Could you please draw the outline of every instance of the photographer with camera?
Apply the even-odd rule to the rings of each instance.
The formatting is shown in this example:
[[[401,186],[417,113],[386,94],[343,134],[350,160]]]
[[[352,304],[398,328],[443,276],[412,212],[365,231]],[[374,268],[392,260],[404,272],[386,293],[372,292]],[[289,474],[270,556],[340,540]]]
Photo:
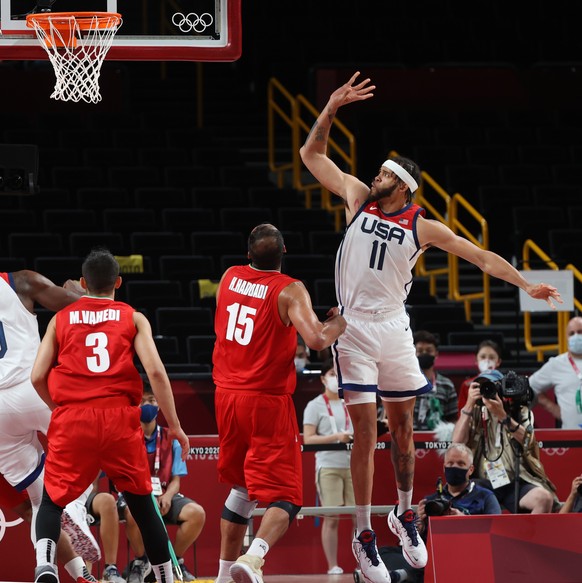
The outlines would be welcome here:
[[[533,432],[533,415],[530,408],[533,395],[526,377],[517,375],[512,371],[503,376],[497,369],[481,374],[471,383],[467,401],[453,432],[453,441],[468,445],[473,452],[476,478],[488,480],[500,504],[510,512],[548,513],[559,504],[554,484],[548,479],[539,456],[539,448]]]
[[[436,492],[429,495],[419,501],[417,508],[417,530],[425,540],[429,519],[434,516],[456,516],[492,514],[501,514],[501,508],[497,499],[492,491],[477,484],[471,478],[474,471],[472,451],[465,445],[460,443],[452,443],[444,454],[444,462],[443,466],[446,483],[444,485],[441,477],[438,478]],[[386,546],[379,549],[380,556],[389,570],[393,581],[404,582],[402,581],[418,582],[423,580],[423,569],[414,569],[403,559],[401,547]]]
[[[445,452],[444,461],[444,472],[446,482],[443,486],[442,479],[438,477],[436,492],[428,496],[419,502],[417,511],[419,519],[423,522],[418,531],[424,532],[427,526],[428,518],[432,516],[454,516],[492,514],[501,514],[501,507],[494,493],[471,480],[475,468],[473,464],[473,453],[469,447],[461,443],[453,442]]]

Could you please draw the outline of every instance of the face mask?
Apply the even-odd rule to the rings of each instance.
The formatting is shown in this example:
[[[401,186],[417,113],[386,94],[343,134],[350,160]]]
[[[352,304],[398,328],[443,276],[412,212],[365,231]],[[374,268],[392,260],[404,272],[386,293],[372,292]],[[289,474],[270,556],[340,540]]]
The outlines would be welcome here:
[[[152,421],[157,417],[159,409],[160,408],[156,405],[149,404],[145,404],[141,406],[141,413],[140,418],[141,422],[148,423]]]
[[[495,368],[495,361],[489,359],[478,360],[477,364],[480,372],[483,373],[487,371],[494,370]]]
[[[568,337],[568,348],[571,353],[576,354],[582,354],[582,334],[574,334]]]
[[[418,359],[420,367],[423,370],[428,370],[434,365],[435,357],[434,355],[427,353],[423,353],[417,356]]]
[[[445,467],[445,478],[447,483],[451,485],[456,486],[461,485],[467,482],[468,478],[467,479],[468,470],[463,468],[455,467]]]
[[[307,363],[307,359],[305,358],[298,358],[297,356],[294,360],[295,367],[297,372],[301,372],[304,370]]]
[[[333,393],[338,393],[339,388],[337,376],[330,376],[330,377],[326,377],[325,381],[325,385],[328,390]]]

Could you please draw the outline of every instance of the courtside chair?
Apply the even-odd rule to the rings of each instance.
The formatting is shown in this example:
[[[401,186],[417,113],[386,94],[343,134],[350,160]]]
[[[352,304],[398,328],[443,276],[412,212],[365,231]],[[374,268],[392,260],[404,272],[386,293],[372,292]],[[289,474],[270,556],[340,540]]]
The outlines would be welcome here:
[[[34,270],[43,275],[59,286],[63,285],[66,280],[79,280],[82,274],[82,269],[83,257],[60,256],[53,257],[49,256],[40,256],[34,259]]]
[[[212,365],[212,356],[216,339],[215,334],[208,334],[204,335],[191,335],[186,338],[186,345],[188,360],[189,363],[194,364],[205,364]]]
[[[153,316],[157,308],[161,306],[174,307],[185,306],[189,303],[184,296],[181,285],[179,281],[144,280],[140,281],[128,281],[125,285],[126,301],[135,308],[145,308]],[[168,335],[160,331],[159,334]]]
[[[161,255],[171,254],[173,255],[185,253],[185,239],[183,234],[178,232],[163,231],[147,232],[136,231],[130,234],[130,252],[133,254],[140,254],[150,256],[153,262],[157,265]]]
[[[135,189],[135,206],[138,208],[148,208],[153,209],[159,212],[166,208],[181,208],[190,206],[190,198],[186,193],[185,188],[155,187],[140,187]]]
[[[138,149],[137,157],[139,165],[162,168],[169,165],[186,165],[192,162],[188,149],[182,148],[149,148],[143,147]]]
[[[129,148],[99,147],[85,147],[82,154],[83,164],[87,166],[97,166],[106,169],[112,166],[130,166],[136,163],[134,151]]]
[[[108,186],[104,173],[99,167],[93,166],[81,166],[59,165],[52,168],[52,185],[56,188],[65,188],[73,192],[80,188],[87,187]]]
[[[184,293],[186,293],[189,284],[192,279],[215,279],[219,276],[216,272],[216,265],[213,257],[204,255],[185,255],[163,255],[159,257],[160,276],[162,280],[176,280],[181,282]]]
[[[56,233],[45,233],[31,232],[29,233],[11,233],[8,237],[8,246],[9,256],[14,257],[21,257],[25,259],[27,265],[32,266],[41,249],[43,254],[50,256],[63,256],[65,253],[65,248],[61,235]]]
[[[125,255],[129,254],[123,243],[123,237],[118,233],[114,233],[102,231],[98,232],[71,232],[68,239],[69,245],[69,253],[74,256],[85,257],[96,247],[102,247],[107,249],[114,255]]]
[[[162,186],[159,168],[148,166],[126,166],[118,165],[109,168],[107,172],[108,178],[108,182],[111,187],[126,188],[131,192],[135,192],[135,188],[150,186]]]
[[[192,208],[188,207],[182,208],[173,206],[161,210],[162,227],[164,230],[182,233],[185,237],[189,237],[191,233],[198,232],[214,232],[216,229],[215,215],[213,209],[201,208]]]
[[[239,231],[247,237],[253,228],[262,223],[273,223],[273,214],[269,208],[247,207],[231,207],[229,208],[224,208],[220,210],[220,225],[222,230],[227,231]]]
[[[207,307],[158,307],[155,312],[156,322],[156,333],[162,335],[174,335],[185,342],[185,338],[190,335],[208,335],[214,333],[213,320],[213,314],[211,309]]]
[[[97,188],[93,187],[84,187],[76,190],[76,204],[78,209],[88,209],[101,212],[107,208],[128,208],[133,206],[133,197],[131,197],[127,188],[101,187]]]
[[[79,230],[79,228],[90,231],[94,231],[98,230],[102,227],[101,222],[95,211],[87,209],[47,209],[43,211],[43,222],[44,230],[49,233],[60,233],[66,241],[70,233]]]
[[[104,209],[102,213],[104,230],[110,232],[119,233],[124,237],[124,241],[129,247],[130,241],[130,234],[135,231],[158,231],[157,216],[153,209],[119,208],[108,209]]]

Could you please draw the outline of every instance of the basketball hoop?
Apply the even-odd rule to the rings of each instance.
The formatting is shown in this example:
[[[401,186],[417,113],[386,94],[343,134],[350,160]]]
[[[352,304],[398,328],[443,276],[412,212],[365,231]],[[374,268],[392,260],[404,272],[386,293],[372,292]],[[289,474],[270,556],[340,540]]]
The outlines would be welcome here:
[[[55,71],[56,79],[55,87],[51,97],[56,100],[93,103],[98,103],[101,99],[99,84],[99,77],[103,61],[122,22],[121,15],[117,13],[99,12],[77,12],[75,13],[47,13],[29,14],[26,18],[27,27],[34,29],[41,45],[46,51]]]

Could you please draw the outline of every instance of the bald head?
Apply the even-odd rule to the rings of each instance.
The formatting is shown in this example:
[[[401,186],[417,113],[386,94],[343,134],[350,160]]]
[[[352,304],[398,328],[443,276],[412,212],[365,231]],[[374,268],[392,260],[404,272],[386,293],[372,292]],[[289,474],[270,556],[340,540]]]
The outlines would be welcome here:
[[[580,334],[582,333],[582,317],[574,317],[568,322],[566,331],[568,336],[570,336],[577,333]]]
[[[253,266],[262,270],[279,270],[281,266],[282,257],[285,250],[283,238],[281,233],[277,228],[270,224],[265,223],[254,228],[251,233],[248,240],[248,254]]]

